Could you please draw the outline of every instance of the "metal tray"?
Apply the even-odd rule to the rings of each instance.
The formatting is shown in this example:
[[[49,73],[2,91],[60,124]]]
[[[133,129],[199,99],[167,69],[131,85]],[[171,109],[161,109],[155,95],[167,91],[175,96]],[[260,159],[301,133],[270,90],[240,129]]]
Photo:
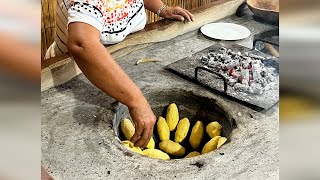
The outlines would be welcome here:
[[[227,96],[233,100],[240,102],[256,110],[268,109],[279,101],[279,59],[274,57],[255,50],[253,50],[243,46],[235,44],[224,44],[218,43],[207,48],[201,51],[197,52],[190,56],[175,62],[166,66],[166,69],[182,77],[207,88],[211,90],[216,93],[220,93]],[[199,61],[200,57],[201,57],[211,51],[219,51],[223,47],[236,51],[253,53],[257,55],[265,57],[267,59],[261,61],[268,67],[272,67],[276,69],[275,81],[275,85],[272,89],[267,91],[261,95],[248,94],[243,92],[237,92],[231,87],[227,84],[225,78],[221,75],[213,70],[208,68]]]

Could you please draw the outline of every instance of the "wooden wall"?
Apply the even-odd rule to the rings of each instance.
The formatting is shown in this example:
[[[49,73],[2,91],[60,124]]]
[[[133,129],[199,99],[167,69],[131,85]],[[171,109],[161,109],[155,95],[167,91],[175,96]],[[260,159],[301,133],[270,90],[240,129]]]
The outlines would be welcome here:
[[[42,10],[41,17],[41,54],[43,58],[48,47],[52,44],[54,40],[55,28],[55,14],[56,0],[41,0],[42,6],[41,5]]]
[[[42,57],[44,57],[46,51],[49,46],[51,45],[54,40],[55,26],[55,14],[56,0],[41,0],[42,4],[41,27],[41,39]],[[162,0],[163,2],[169,6],[179,6],[184,8],[188,10],[207,4],[215,0]],[[160,20],[160,17],[153,13],[147,10],[146,9],[147,17],[147,23],[149,23]]]

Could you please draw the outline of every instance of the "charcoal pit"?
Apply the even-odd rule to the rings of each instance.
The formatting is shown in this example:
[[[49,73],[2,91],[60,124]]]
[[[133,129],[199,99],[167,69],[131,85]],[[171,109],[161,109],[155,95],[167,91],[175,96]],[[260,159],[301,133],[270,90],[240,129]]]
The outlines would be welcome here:
[[[227,144],[231,138],[231,134],[232,130],[236,127],[235,120],[231,116],[228,110],[222,107],[216,100],[201,96],[196,95],[192,92],[179,89],[172,89],[174,90],[160,91],[147,94],[146,93],[146,97],[150,103],[156,116],[162,115],[161,116],[165,117],[167,106],[171,103],[176,103],[178,107],[179,111],[179,119],[186,117],[190,120],[190,128],[187,136],[185,140],[181,144],[186,150],[185,156],[190,152],[194,151],[189,143],[189,139],[192,127],[193,127],[197,120],[201,120],[205,126],[213,121],[217,121],[222,125],[222,129],[221,136],[229,138]],[[128,109],[125,105],[119,103],[115,109],[116,113],[113,120],[113,129],[117,136],[121,140],[125,140],[122,133],[120,129],[120,122],[125,118],[131,119],[129,114]],[[154,129],[153,137],[156,143],[156,148],[159,149],[158,144],[160,143],[156,128],[156,125]],[[209,137],[205,135],[200,146],[198,150],[200,152],[205,143],[209,141]],[[183,157],[170,156],[171,159],[178,159]],[[170,139],[173,139],[174,135],[174,132],[171,132]]]

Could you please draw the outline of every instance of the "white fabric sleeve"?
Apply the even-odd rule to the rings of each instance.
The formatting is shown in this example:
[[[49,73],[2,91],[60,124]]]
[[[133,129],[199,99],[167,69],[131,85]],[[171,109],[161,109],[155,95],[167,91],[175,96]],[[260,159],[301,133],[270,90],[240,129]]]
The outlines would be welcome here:
[[[101,33],[103,28],[103,18],[101,12],[97,12],[97,9],[87,5],[86,6],[85,8],[78,4],[73,4],[68,10],[68,25],[73,22],[80,22],[88,24],[94,27]]]

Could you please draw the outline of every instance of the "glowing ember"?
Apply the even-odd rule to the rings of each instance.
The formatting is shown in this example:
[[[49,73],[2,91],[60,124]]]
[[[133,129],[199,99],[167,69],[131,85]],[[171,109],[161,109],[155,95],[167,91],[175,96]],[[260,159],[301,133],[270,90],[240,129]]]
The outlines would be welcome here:
[[[266,59],[261,56],[251,53],[247,52],[243,53],[239,52],[241,51],[235,52],[222,46],[219,53],[211,52],[206,55],[201,57],[200,60],[203,64],[213,69],[226,77],[230,86],[236,91],[260,95],[271,88],[274,84],[275,77],[274,68],[270,67],[266,67],[261,61]]]

